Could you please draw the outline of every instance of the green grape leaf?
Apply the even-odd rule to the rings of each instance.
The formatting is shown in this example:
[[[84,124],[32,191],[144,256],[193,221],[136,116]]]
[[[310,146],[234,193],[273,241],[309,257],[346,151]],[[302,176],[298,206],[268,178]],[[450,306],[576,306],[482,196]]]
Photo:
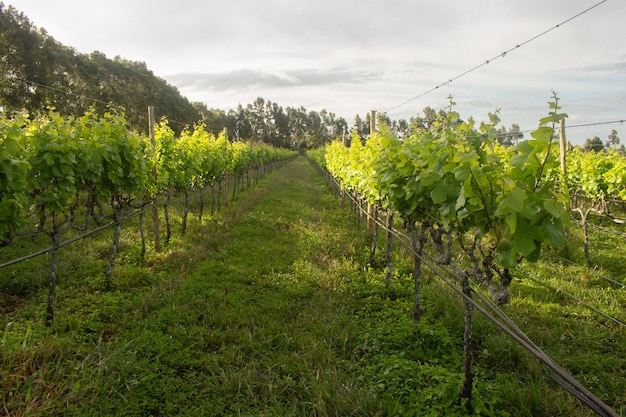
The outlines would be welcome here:
[[[430,196],[434,204],[440,204],[447,200],[448,192],[448,187],[442,185],[435,188],[430,192]]]
[[[513,188],[502,200],[498,206],[496,211],[496,215],[501,215],[512,211],[517,213],[521,212],[524,208],[524,203],[527,198],[527,195],[525,191],[519,188]]]
[[[542,222],[541,225],[545,234],[545,236],[551,244],[555,247],[559,248],[565,246],[566,240],[563,224],[561,218],[557,218],[557,224],[553,223],[549,218],[545,218]]]

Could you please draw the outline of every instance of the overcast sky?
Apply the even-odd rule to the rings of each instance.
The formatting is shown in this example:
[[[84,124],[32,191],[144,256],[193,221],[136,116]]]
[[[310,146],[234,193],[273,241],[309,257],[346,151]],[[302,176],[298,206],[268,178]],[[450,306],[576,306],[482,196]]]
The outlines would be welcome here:
[[[253,102],[259,96],[284,106],[303,106],[310,110],[326,109],[352,123],[356,114],[363,116],[370,110],[385,112],[393,119],[414,117],[426,106],[442,109],[452,94],[462,117],[486,121],[488,113],[500,108],[503,125],[519,124],[522,130],[532,130],[547,113],[552,89],[558,93],[565,112],[569,114],[568,125],[595,123],[626,119],[626,1],[622,0],[372,0],[98,0],[3,0],[26,14],[33,24],[44,29],[58,41],[81,52],[103,51],[110,59],[118,55],[128,60],[145,62],[154,73],[174,85],[190,100],[204,102],[209,107],[227,110]],[[567,129],[568,140],[578,144],[595,135],[604,140],[614,128],[626,143],[625,123]],[[514,48],[599,3],[597,7],[522,46]],[[487,61],[491,62],[447,84],[444,83]],[[500,53],[513,49],[504,58]]]

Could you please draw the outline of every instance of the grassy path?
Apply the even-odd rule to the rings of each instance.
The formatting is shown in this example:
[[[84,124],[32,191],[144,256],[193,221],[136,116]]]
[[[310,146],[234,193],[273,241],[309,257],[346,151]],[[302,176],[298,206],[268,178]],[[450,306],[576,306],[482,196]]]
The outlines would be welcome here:
[[[132,320],[106,349],[103,360],[94,367],[87,367],[82,393],[86,398],[69,406],[74,415],[277,415],[376,415],[370,393],[342,371],[342,364],[352,353],[353,336],[358,330],[346,310],[345,297],[335,289],[343,275],[355,272],[355,266],[345,258],[354,255],[354,249],[345,243],[361,239],[350,218],[338,210],[337,204],[307,161],[302,157],[272,176],[259,187],[244,194],[227,221],[228,228],[221,233],[218,251],[187,278],[166,291],[153,291],[132,314]]]

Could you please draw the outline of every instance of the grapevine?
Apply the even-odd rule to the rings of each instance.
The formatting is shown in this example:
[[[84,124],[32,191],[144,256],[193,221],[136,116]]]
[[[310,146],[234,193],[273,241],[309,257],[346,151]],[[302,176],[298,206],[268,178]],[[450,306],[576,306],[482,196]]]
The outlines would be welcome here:
[[[28,201],[29,184],[28,177],[30,166],[28,162],[24,157],[25,153],[25,145],[22,139],[23,128],[26,123],[26,118],[23,114],[9,121],[0,113],[0,246],[6,246],[12,242],[15,232],[24,225]]]
[[[437,252],[436,262],[451,265],[465,295],[471,299],[470,277],[489,288],[493,300],[500,305],[509,301],[510,270],[524,259],[531,262],[538,260],[543,244],[559,247],[565,244],[565,227],[568,223],[567,209],[568,197],[552,173],[558,169],[556,145],[553,141],[556,124],[567,115],[559,113],[558,100],[555,95],[549,116],[541,120],[539,128],[532,133],[532,139],[518,144],[516,148],[506,152],[496,145],[496,125],[499,121],[496,114],[490,115],[490,123],[482,123],[478,128],[472,118],[464,122],[452,108],[435,116],[428,128],[421,129],[401,141],[384,127],[363,145],[355,136],[349,149],[337,141],[324,150],[325,165],[347,190],[358,193],[381,208],[398,213],[407,224],[414,255],[415,302],[413,316],[418,321],[421,314],[421,257],[427,241]],[[465,362],[465,381],[459,397],[471,398],[471,347],[472,305],[466,301]],[[452,256],[451,247],[456,240],[466,256],[465,262]]]
[[[177,138],[164,119],[157,128],[157,147],[155,153],[146,138],[141,138],[129,129],[123,114],[111,110],[100,117],[91,111],[78,118],[65,118],[51,108],[47,114],[35,116],[20,114],[12,118],[0,113],[0,246],[10,245],[16,237],[46,234],[51,241],[50,256],[46,321],[49,325],[54,318],[54,307],[56,296],[58,253],[65,234],[72,230],[88,230],[92,219],[100,226],[105,216],[111,216],[114,229],[111,253],[104,275],[107,287],[111,286],[110,279],[117,255],[121,224],[125,212],[139,208],[152,196],[165,196],[167,202],[174,193],[184,193],[186,203],[190,191],[214,185],[227,177],[229,170],[239,175],[251,168],[291,157],[294,153],[256,144],[252,146],[228,142],[223,136],[216,138],[199,125]],[[185,202],[183,221],[183,234],[185,229],[188,209]],[[170,236],[169,219],[165,203],[164,210]],[[35,225],[29,218],[36,218]]]
[[[592,265],[589,250],[588,218],[592,212],[609,218],[618,223],[624,223],[625,220],[615,216],[611,210],[611,200],[626,200],[626,158],[614,150],[595,152],[585,152],[578,147],[569,151],[567,155],[567,179],[571,193],[571,209],[579,215],[583,230],[583,245],[584,255],[588,265]]]

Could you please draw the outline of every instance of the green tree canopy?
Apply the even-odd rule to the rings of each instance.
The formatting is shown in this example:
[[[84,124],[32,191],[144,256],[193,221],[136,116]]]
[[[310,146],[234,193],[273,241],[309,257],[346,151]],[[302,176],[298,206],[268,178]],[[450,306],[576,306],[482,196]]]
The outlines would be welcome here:
[[[593,138],[587,138],[584,144],[583,149],[586,151],[590,151],[599,152],[604,150],[604,145],[602,141],[598,136],[594,136]]]

